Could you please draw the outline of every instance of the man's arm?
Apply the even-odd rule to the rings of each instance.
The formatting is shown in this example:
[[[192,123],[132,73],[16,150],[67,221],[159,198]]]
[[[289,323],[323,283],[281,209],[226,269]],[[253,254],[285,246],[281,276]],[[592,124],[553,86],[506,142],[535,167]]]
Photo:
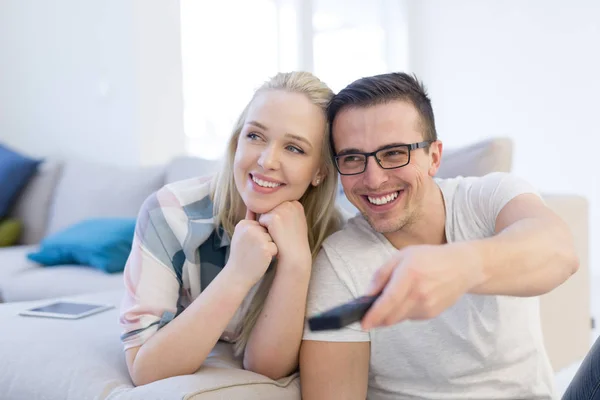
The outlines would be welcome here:
[[[301,345],[300,356],[300,374],[302,393],[302,398],[306,400],[333,400],[337,399],[344,400],[366,400],[370,358],[370,342],[331,342],[304,340]]]
[[[502,209],[496,220],[495,236],[470,243],[477,258],[481,259],[480,265],[482,270],[483,282],[473,287],[470,293],[522,296],[536,296],[548,292],[561,284],[577,271],[579,264],[570,230],[566,223],[545,205],[538,196],[531,194],[522,194],[509,201]]]
[[[534,194],[524,193],[515,196],[494,213],[495,218],[488,221],[489,225],[493,224],[494,236],[477,240],[459,242],[443,245],[424,245],[410,246],[401,250],[377,271],[366,294],[383,293],[362,320],[362,328],[366,330],[380,326],[388,326],[406,319],[419,320],[433,318],[454,304],[465,293],[518,296],[537,296],[550,291],[561,284],[577,271],[579,264],[570,230],[567,225]]]
[[[366,400],[370,360],[370,334],[360,328],[356,322],[338,330],[312,331],[306,325],[300,350],[299,363],[303,399],[313,400],[317,399]],[[335,242],[332,246],[324,245],[314,263],[309,288],[306,315],[310,317],[352,300],[359,296],[353,284],[353,270],[343,260],[335,249]],[[355,276],[356,281],[360,277]]]

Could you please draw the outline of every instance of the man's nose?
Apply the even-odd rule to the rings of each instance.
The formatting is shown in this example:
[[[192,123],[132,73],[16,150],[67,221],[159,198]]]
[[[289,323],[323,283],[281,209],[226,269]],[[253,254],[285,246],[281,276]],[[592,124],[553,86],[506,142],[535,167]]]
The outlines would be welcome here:
[[[376,190],[384,183],[388,180],[388,175],[385,169],[381,168],[374,157],[367,157],[367,163],[366,168],[363,174],[363,181],[365,186],[369,189]]]
[[[279,166],[279,152],[272,146],[267,146],[261,153],[259,158],[258,163],[262,168],[266,170],[273,169],[277,169]]]

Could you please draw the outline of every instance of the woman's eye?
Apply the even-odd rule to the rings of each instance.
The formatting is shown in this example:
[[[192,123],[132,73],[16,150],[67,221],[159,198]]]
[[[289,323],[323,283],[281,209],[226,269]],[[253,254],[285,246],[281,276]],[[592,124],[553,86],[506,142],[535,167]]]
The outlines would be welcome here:
[[[259,135],[253,132],[251,132],[246,135],[250,140],[256,140],[260,139]]]
[[[298,147],[290,145],[286,147],[287,150],[298,154],[304,154],[304,151]]]

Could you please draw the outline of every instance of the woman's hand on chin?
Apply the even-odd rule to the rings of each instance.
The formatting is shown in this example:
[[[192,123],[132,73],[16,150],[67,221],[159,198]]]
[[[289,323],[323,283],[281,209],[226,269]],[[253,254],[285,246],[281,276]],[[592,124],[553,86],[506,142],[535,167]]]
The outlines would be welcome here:
[[[285,268],[288,266],[293,266],[294,270],[308,268],[309,272],[312,262],[311,253],[308,241],[308,231],[305,213],[302,204],[297,201],[286,201],[273,209],[267,213],[260,215],[258,222],[267,229],[278,249],[278,268]]]
[[[256,221],[256,215],[249,209],[246,213],[246,218],[240,221],[236,226],[231,242],[230,255],[227,264],[225,268],[237,270],[236,274],[245,282],[251,286],[262,278],[272,260],[278,253],[278,249],[272,238],[265,227]]]

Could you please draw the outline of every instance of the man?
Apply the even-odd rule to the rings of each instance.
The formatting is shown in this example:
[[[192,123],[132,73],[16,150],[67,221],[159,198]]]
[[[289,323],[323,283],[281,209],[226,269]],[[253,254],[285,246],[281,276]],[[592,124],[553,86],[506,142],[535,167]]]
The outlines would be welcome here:
[[[544,203],[531,185],[509,174],[495,173],[479,178],[434,179],[442,158],[442,143],[438,140],[430,100],[421,84],[408,74],[396,73],[363,78],[352,83],[333,98],[328,110],[334,156],[346,197],[360,212],[344,229],[327,239],[313,267],[307,312],[310,316],[366,294],[382,294],[361,322],[336,331],[305,332],[300,358],[302,390],[304,399],[471,399],[549,399],[553,397],[553,374],[543,343],[536,297],[555,288],[577,270],[578,263],[569,229]]]

